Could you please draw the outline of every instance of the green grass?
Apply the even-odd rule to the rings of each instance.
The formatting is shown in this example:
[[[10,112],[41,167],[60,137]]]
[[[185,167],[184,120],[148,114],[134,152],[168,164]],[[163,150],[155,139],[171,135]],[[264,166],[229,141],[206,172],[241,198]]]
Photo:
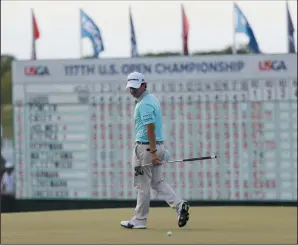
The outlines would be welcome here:
[[[4,138],[11,139],[12,141],[13,135],[13,110],[12,105],[3,105],[1,109],[1,122],[3,129]]]
[[[144,230],[131,230],[120,227],[120,221],[130,219],[133,209],[112,209],[44,212],[1,214],[1,236],[3,244],[124,244],[236,244],[295,244],[297,241],[297,208],[293,207],[192,207],[190,211],[190,220],[186,227],[180,228],[177,225],[177,219],[174,210],[169,208],[151,208],[148,223],[148,229]],[[172,231],[173,235],[170,237],[166,236],[168,231]]]

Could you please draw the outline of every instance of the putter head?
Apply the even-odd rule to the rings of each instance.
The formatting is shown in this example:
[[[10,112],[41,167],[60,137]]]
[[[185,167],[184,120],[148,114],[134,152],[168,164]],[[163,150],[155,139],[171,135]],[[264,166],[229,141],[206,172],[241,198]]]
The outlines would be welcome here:
[[[135,172],[135,176],[142,175],[144,174],[144,172],[141,166],[137,166],[134,168]]]

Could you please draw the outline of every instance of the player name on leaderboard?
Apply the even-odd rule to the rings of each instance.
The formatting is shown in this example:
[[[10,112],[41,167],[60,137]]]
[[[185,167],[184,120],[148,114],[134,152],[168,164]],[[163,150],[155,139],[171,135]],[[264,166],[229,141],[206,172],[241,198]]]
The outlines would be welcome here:
[[[85,134],[89,127],[88,112],[88,106],[81,105],[73,106],[69,105],[72,99],[71,95],[67,96],[63,100],[67,102],[63,105],[57,96],[44,96],[39,94],[27,93],[28,103],[26,106],[17,106],[15,110],[18,120],[23,123],[16,125],[15,133],[18,135],[16,142],[16,151],[17,162],[21,171],[18,175],[20,188],[20,196],[61,198],[66,197],[87,197],[89,185],[89,160],[90,156],[89,147],[89,134]],[[48,89],[45,88],[45,91],[52,91]],[[25,161],[28,164],[24,165]]]
[[[165,143],[172,159],[193,157],[216,154],[220,157],[216,160],[187,163],[166,164],[163,168],[165,177],[178,193],[188,200],[297,200],[297,77],[294,57],[285,55],[275,58],[285,60],[287,71],[283,72],[256,70],[260,55],[242,57],[245,69],[242,73],[180,74],[144,74],[148,80],[148,89],[158,97],[161,103],[164,120]],[[126,74],[93,76],[80,74],[70,77],[62,72],[64,65],[68,67],[73,62],[83,62],[79,61],[43,61],[50,72],[49,76],[28,77],[21,74],[25,65],[19,62],[16,68],[13,87],[14,114],[15,155],[17,179],[17,198],[118,199],[134,199],[136,195],[133,189],[133,173],[130,165],[132,152],[134,145],[134,126],[133,117],[135,101],[125,89],[126,81]],[[164,62],[178,62],[176,58],[169,58],[165,60],[135,59],[137,63]],[[113,61],[107,60],[83,60],[95,67],[99,63],[108,63]],[[123,65],[129,60],[116,60],[115,67]],[[191,57],[190,61],[204,63],[203,58]],[[228,56],[223,63],[242,58]]]

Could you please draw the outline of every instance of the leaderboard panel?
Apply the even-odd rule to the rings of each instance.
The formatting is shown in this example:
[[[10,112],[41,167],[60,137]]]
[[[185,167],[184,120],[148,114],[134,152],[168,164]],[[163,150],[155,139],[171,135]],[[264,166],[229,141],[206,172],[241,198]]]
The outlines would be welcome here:
[[[90,135],[88,134],[90,122],[89,106],[84,104],[79,103],[78,96],[72,92],[74,86],[62,85],[54,86],[49,84],[47,85],[30,85],[24,86],[24,104],[17,103],[14,107],[16,121],[15,124],[15,129],[17,180],[17,198],[88,198],[90,195],[90,170],[89,166],[90,158]]]
[[[166,144],[172,159],[216,153],[220,156],[220,160],[199,162],[194,164],[183,163],[164,166],[164,175],[176,191],[188,199],[220,200],[296,200],[297,178],[297,171],[293,171],[297,166],[297,123],[297,81],[293,79],[271,80],[181,80],[155,81],[148,84],[150,90],[159,97],[163,111]],[[125,90],[125,84],[114,81],[114,83],[84,84],[36,84],[16,85],[14,106],[17,185],[17,198],[32,198],[131,199],[136,197],[132,187],[132,174],[130,164],[134,133],[133,114],[135,101]]]

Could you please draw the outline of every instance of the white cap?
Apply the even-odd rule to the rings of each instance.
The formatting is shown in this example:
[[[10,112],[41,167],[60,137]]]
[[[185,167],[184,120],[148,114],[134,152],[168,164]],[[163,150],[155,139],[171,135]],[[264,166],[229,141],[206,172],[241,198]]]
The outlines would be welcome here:
[[[7,161],[6,160],[5,167],[6,168],[13,168],[13,164],[11,162]]]
[[[145,78],[143,74],[138,72],[132,72],[134,73],[130,73],[127,78],[127,84],[126,89],[131,88],[129,87],[135,88],[139,88],[143,82],[144,84],[145,82]]]

